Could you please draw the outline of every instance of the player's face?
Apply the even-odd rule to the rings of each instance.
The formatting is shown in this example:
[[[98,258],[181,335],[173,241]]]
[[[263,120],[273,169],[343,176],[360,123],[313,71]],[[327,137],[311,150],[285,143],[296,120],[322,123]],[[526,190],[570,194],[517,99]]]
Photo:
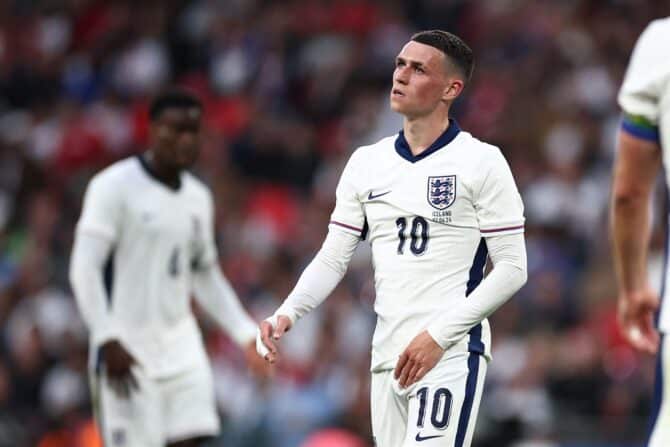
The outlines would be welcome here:
[[[164,110],[157,120],[153,123],[151,132],[153,152],[160,162],[177,169],[185,169],[193,165],[199,154],[201,130],[201,120],[202,110],[196,107],[188,108],[179,108],[175,107]]]
[[[414,118],[428,115],[437,108],[440,103],[449,99],[448,93],[452,80],[447,72],[447,65],[446,56],[439,50],[431,46],[410,40],[402,49],[396,59],[396,66],[393,76],[393,84],[390,95],[390,105],[393,110],[409,118]]]

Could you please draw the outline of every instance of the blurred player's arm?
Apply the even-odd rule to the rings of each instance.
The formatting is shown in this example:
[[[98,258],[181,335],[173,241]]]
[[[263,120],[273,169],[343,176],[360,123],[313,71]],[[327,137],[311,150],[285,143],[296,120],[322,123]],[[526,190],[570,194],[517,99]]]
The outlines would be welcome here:
[[[256,331],[256,324],[243,308],[236,293],[221,271],[218,260],[219,256],[215,236],[215,209],[214,198],[208,189],[206,197],[204,230],[201,249],[196,253],[192,263],[192,285],[196,299],[214,320],[239,346],[243,348],[254,340]]]
[[[611,206],[611,225],[613,257],[619,288],[619,318],[624,334],[634,347],[650,353],[657,352],[658,338],[654,328],[653,315],[658,305],[658,297],[648,284],[646,267],[650,234],[650,207],[654,184],[661,165],[661,152],[657,142],[653,139],[644,139],[630,133],[623,126],[618,135],[618,151],[614,169]]]
[[[101,345],[110,340],[118,339],[119,335],[109,308],[109,298],[105,289],[103,273],[105,264],[109,258],[113,243],[108,239],[88,232],[77,232],[72,253],[69,275],[70,280],[79,309],[92,337],[94,346]]]
[[[81,218],[78,224],[71,259],[69,277],[78,307],[91,335],[93,346],[100,347],[102,361],[112,386],[119,395],[127,396],[133,388],[137,388],[137,382],[130,368],[137,362],[121,343],[119,330],[110,307],[110,298],[104,286],[104,267],[109,258],[120,228],[121,201],[116,185],[111,184],[105,179],[93,179],[89,185],[85,195]]]
[[[255,340],[256,324],[247,313],[241,304],[237,294],[222,273],[217,263],[213,263],[193,272],[193,286],[195,294],[197,300],[207,312],[217,323],[239,346],[244,347]]]
[[[81,215],[77,224],[69,274],[71,283],[77,303],[83,318],[89,329],[94,346],[99,346],[108,341],[119,337],[118,330],[115,326],[110,306],[110,299],[104,286],[104,268],[120,231],[120,223],[123,206],[118,187],[110,177],[105,175],[92,178],[85,192]]]
[[[229,335],[244,352],[246,362],[249,368],[256,374],[260,376],[267,376],[270,372],[266,364],[256,352],[255,341],[257,326],[255,322],[244,309],[236,293],[229,282],[222,273],[218,260],[218,252],[215,240],[215,207],[212,195],[208,191],[207,196],[206,217],[203,249],[193,260],[192,285],[196,300],[213,320]]]
[[[195,270],[193,274],[193,287],[196,299],[206,311],[217,323],[239,346],[243,350],[248,367],[258,376],[266,376],[271,373],[265,362],[256,352],[255,337],[257,330],[257,325],[244,309],[236,293],[228,281],[223,275],[217,262],[213,262],[206,266]]]

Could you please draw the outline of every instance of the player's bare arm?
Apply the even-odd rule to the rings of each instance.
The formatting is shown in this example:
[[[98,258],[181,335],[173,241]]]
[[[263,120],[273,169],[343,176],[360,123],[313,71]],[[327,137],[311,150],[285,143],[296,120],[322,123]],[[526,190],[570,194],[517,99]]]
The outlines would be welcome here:
[[[639,138],[621,129],[618,135],[618,152],[615,164],[612,190],[611,209],[612,248],[619,289],[619,322],[626,338],[637,350],[654,354],[658,350],[659,336],[654,326],[653,316],[658,306],[658,295],[650,287],[647,281],[646,263],[650,233],[650,202],[656,177],[661,165],[661,150],[656,142]]]

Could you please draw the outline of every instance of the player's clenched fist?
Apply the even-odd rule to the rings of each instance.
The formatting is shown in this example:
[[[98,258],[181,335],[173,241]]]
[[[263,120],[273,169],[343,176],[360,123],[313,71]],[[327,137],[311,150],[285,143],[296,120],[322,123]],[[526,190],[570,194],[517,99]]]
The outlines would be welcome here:
[[[393,376],[398,380],[400,386],[404,388],[411,385],[424,377],[426,373],[432,369],[437,363],[444,353],[444,351],[435,341],[427,331],[423,331],[411,341],[409,345],[400,356]]]
[[[257,336],[256,345],[257,353],[271,363],[275,363],[278,358],[278,351],[276,343],[284,334],[289,331],[292,326],[291,320],[287,317],[283,315],[273,316],[261,322]]]

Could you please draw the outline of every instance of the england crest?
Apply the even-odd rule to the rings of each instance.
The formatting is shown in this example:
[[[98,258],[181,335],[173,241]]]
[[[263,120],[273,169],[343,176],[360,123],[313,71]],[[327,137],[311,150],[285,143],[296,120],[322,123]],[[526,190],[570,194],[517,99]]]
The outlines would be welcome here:
[[[456,175],[450,175],[448,176],[432,176],[428,177],[427,199],[431,206],[439,210],[443,210],[452,205],[455,200],[456,194]]]

